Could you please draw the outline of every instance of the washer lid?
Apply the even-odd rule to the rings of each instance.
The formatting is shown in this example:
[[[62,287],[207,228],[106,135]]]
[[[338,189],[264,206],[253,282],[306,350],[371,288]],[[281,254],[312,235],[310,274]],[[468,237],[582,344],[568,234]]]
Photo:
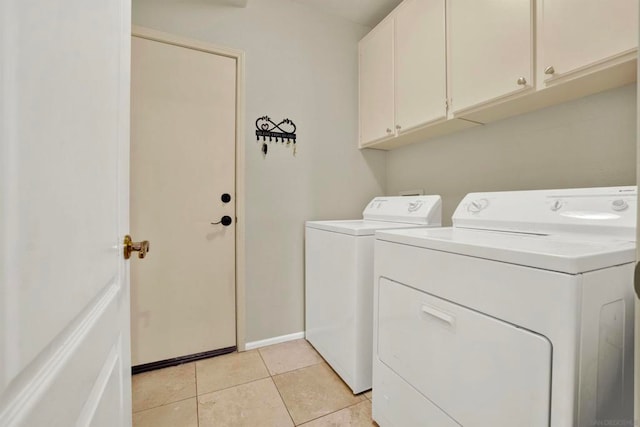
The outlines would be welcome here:
[[[448,227],[431,229],[417,228],[413,229],[380,231],[375,234],[378,240],[386,241],[509,263],[572,274],[577,274],[635,261],[635,242],[593,235],[537,235],[509,232],[466,229]]]
[[[355,236],[371,236],[375,234],[376,230],[424,227],[426,225],[421,225],[402,223],[380,221],[360,220],[345,220],[341,221],[306,221],[306,227]]]
[[[352,235],[360,236],[373,235],[377,229],[394,229],[420,226],[425,227],[441,226],[441,197],[437,195],[429,195],[427,196],[410,196],[376,197],[364,208],[362,220],[307,221],[306,226],[312,228]]]

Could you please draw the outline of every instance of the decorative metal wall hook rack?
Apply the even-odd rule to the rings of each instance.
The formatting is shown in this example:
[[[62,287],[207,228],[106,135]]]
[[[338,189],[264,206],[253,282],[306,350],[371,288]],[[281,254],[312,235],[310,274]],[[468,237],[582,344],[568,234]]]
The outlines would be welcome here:
[[[267,139],[268,137],[268,142],[273,142],[274,138],[276,142],[285,143],[285,139],[287,146],[293,142],[293,154],[296,155],[296,126],[293,121],[287,118],[276,124],[267,116],[264,116],[256,119],[256,135],[258,142],[262,136],[262,153],[266,156],[268,150]]]

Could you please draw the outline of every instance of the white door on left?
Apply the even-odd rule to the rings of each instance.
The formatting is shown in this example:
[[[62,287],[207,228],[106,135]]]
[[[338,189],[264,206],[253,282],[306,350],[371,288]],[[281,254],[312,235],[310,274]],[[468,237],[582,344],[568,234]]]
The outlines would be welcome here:
[[[128,196],[130,0],[1,0],[0,7],[0,426],[50,427],[89,426],[119,427],[131,425],[128,268],[122,256],[122,240],[128,229]]]

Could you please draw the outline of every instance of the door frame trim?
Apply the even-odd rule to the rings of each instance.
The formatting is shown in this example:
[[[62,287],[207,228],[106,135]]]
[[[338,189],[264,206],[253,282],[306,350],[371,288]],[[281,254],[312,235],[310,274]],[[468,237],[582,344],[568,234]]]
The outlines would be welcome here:
[[[236,215],[235,255],[236,271],[235,289],[236,293],[236,344],[238,351],[244,351],[246,336],[245,271],[246,259],[245,236],[246,209],[245,202],[245,77],[245,55],[244,51],[219,46],[210,43],[192,39],[144,27],[132,25],[132,36],[222,56],[228,57],[236,60],[236,129],[235,152],[235,181]]]

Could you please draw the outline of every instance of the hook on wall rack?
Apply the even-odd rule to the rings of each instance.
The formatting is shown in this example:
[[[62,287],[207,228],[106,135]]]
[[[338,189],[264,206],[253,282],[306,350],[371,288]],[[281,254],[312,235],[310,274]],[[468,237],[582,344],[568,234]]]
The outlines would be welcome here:
[[[272,142],[274,138],[276,142],[285,143],[285,139],[287,146],[293,142],[293,154],[296,155],[296,126],[293,121],[287,118],[276,124],[267,116],[261,116],[256,121],[256,135],[258,142],[262,136],[262,153],[266,156],[268,150],[267,139],[268,137],[268,142]]]

